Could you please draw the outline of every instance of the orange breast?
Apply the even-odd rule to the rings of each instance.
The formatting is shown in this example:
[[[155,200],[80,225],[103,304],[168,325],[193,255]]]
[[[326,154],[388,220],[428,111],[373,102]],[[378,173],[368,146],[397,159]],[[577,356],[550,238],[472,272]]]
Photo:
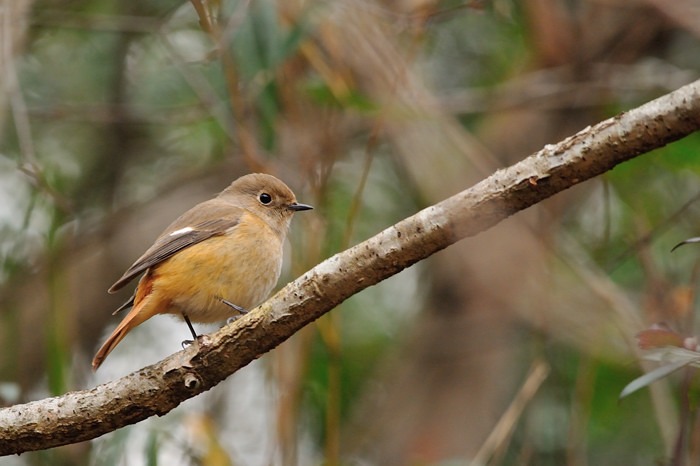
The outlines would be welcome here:
[[[159,306],[161,312],[179,314],[184,312],[194,322],[220,322],[238,313],[230,307],[222,303],[223,299],[249,310],[264,301],[276,284],[281,271],[283,241],[262,221],[247,213],[238,225],[227,234],[211,238],[182,250],[156,267],[152,284],[154,296],[166,306]]]

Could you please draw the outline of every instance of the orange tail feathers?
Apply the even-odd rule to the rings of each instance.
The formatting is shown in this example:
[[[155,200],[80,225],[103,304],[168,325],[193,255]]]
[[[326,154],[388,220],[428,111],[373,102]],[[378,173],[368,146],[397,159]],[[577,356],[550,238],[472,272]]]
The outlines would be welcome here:
[[[148,296],[139,302],[125,317],[100,348],[97,352],[92,361],[92,368],[94,372],[98,369],[105,359],[125,336],[130,331],[154,315],[153,313],[147,311],[146,306],[150,300]]]

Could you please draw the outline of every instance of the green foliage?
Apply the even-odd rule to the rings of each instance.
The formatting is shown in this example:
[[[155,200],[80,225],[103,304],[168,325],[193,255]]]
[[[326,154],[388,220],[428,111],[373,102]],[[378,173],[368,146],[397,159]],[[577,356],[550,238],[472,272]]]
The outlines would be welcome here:
[[[279,80],[283,78],[279,72],[285,60],[297,51],[300,43],[308,32],[306,23],[302,20],[288,28],[283,27],[280,23],[274,2],[267,0],[253,2],[231,38],[230,49],[234,56],[238,71],[254,100],[254,107],[260,118],[260,140],[265,148],[271,151],[275,149],[276,139],[276,122],[280,112],[279,91]]]
[[[156,432],[152,431],[149,435],[145,453],[146,461],[147,466],[156,466],[159,464],[158,459],[159,444],[158,440],[158,436]]]

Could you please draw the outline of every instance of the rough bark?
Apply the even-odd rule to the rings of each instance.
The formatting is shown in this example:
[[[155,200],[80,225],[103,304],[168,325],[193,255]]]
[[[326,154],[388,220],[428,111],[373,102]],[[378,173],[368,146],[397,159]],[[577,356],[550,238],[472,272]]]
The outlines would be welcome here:
[[[185,400],[209,389],[262,354],[270,350],[350,296],[389,277],[461,239],[478,234],[513,214],[574,185],[608,171],[618,164],[687,135],[700,128],[700,80],[644,105],[590,127],[554,145],[550,145],[511,167],[496,172],[476,185],[397,223],[369,239],[324,261],[285,287],[268,301],[234,323],[199,339],[198,343],[159,362],[117,380],[86,390],[0,409],[0,455],[14,454],[88,440],[154,415],[164,415]]]

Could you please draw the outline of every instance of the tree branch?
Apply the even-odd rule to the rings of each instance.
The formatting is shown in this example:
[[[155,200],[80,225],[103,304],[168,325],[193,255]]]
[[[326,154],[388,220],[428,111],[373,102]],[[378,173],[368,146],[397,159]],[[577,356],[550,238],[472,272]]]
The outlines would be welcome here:
[[[318,318],[352,295],[391,276],[459,240],[486,230],[511,215],[576,184],[604,173],[618,164],[690,134],[700,128],[700,80],[649,103],[588,128],[554,145],[550,145],[511,167],[498,171],[483,181],[390,227],[373,237],[324,261],[285,287],[268,301],[235,322],[212,334],[201,337],[197,343],[159,362],[119,379],[90,389],[0,409],[0,455],[14,454],[88,440],[155,415],[164,415],[185,400],[209,389],[262,354],[274,348],[304,326]]]

